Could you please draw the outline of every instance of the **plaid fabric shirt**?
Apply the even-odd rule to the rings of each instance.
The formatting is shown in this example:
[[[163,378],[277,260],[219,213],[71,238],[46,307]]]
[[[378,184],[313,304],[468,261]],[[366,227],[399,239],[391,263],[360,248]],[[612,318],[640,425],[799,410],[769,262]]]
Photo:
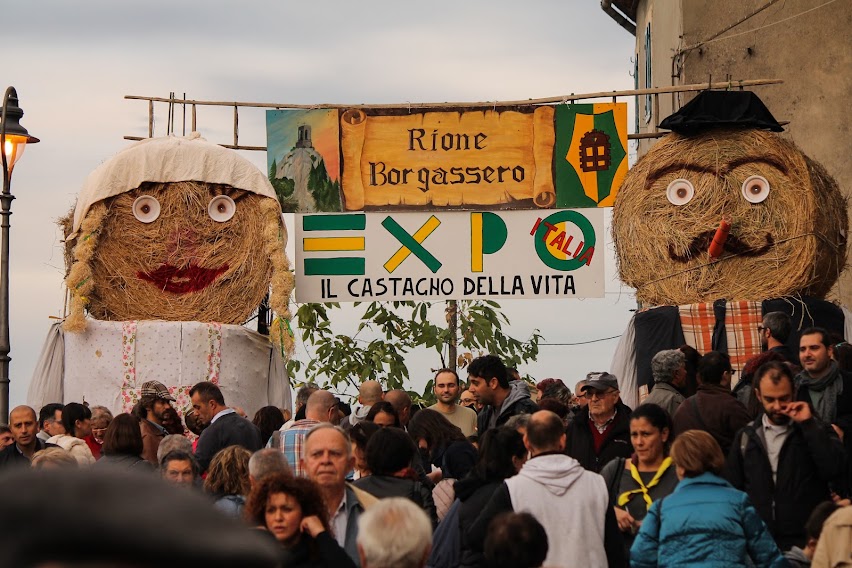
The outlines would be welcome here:
[[[762,302],[752,301],[733,301],[727,303],[727,309],[725,326],[726,330],[728,353],[730,357],[732,368],[741,373],[746,362],[752,357],[761,353],[761,341],[758,327],[763,323]]]
[[[304,477],[305,473],[301,465],[301,460],[304,440],[307,433],[320,422],[308,419],[304,419],[295,422],[289,429],[283,432],[279,432],[281,439],[281,448],[292,470],[297,477]]]
[[[680,316],[680,320],[686,344],[694,348],[701,354],[705,354],[713,349],[712,342],[713,330],[716,322],[712,303],[699,303],[695,304],[683,305],[678,306]]]

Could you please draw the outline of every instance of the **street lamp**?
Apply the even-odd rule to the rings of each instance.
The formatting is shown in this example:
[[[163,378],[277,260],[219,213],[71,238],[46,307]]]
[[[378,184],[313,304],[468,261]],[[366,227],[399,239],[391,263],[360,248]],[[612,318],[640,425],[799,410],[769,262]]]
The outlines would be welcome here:
[[[0,238],[2,238],[2,249],[0,249],[0,422],[5,422],[9,415],[9,364],[10,360],[9,319],[9,238],[11,203],[14,197],[10,192],[11,174],[16,163],[23,154],[26,144],[39,142],[38,138],[31,136],[19,122],[24,113],[19,106],[16,89],[10,86],[5,91],[0,118],[0,154],[2,158],[3,184],[0,196]]]

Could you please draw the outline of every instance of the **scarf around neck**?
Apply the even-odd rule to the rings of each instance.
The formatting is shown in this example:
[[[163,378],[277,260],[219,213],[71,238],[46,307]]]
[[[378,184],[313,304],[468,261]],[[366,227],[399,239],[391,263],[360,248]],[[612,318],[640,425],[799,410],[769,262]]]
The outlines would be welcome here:
[[[617,502],[618,506],[623,507],[628,503],[635,494],[642,494],[644,500],[646,505],[646,509],[650,509],[652,503],[652,499],[648,491],[658,484],[664,474],[672,464],[672,459],[667,456],[663,461],[656,473],[647,486],[643,483],[637,467],[633,462],[629,462],[630,474],[634,481],[639,485],[639,489],[630,490],[623,493],[618,497]]]
[[[813,405],[817,415],[823,421],[830,424],[835,422],[836,418],[837,404],[837,400],[843,391],[843,385],[842,376],[838,363],[832,360],[828,373],[820,379],[813,379],[806,371],[802,371],[798,376],[796,382],[797,389],[804,388],[809,390],[823,393],[818,402]]]

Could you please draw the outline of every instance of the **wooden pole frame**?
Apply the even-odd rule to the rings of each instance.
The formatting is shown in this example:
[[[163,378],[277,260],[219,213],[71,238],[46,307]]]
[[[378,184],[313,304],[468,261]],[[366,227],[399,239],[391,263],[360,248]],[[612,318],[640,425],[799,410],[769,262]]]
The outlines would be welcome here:
[[[498,101],[422,103],[362,104],[326,103],[316,104],[276,103],[225,101],[208,101],[192,99],[176,99],[172,92],[169,97],[155,97],[135,95],[125,95],[124,99],[148,101],[148,138],[153,137],[154,129],[154,103],[168,103],[170,107],[169,121],[173,120],[173,109],[175,104],[191,105],[191,131],[197,130],[196,113],[196,106],[216,106],[233,108],[233,144],[219,144],[230,149],[256,151],[267,151],[267,146],[255,146],[239,144],[239,108],[279,109],[304,109],[308,110],[321,109],[358,108],[425,110],[452,107],[463,107],[467,108],[509,106],[533,106],[558,103],[572,103],[594,99],[611,98],[612,102],[617,102],[618,98],[625,98],[652,95],[654,100],[655,114],[659,113],[659,95],[701,91],[711,89],[741,89],[749,87],[779,84],[784,81],[777,79],[756,79],[754,80],[733,80],[686,85],[640,89],[617,91],[604,91],[522,100]],[[634,140],[662,137],[667,132],[658,132],[655,124],[653,132],[628,134],[628,139]],[[125,140],[142,140],[146,137],[132,136],[124,136]]]

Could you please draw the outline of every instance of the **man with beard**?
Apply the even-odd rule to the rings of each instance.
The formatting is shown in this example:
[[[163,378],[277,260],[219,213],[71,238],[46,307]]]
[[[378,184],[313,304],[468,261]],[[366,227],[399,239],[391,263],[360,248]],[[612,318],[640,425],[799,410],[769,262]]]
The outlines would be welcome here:
[[[489,429],[503,425],[512,417],[519,414],[530,414],[537,411],[538,407],[530,398],[529,388],[522,380],[510,380],[508,371],[504,364],[496,355],[486,355],[475,358],[468,366],[469,388],[478,402],[483,404],[483,408],[477,416],[477,432],[481,436]]]
[[[437,371],[433,383],[433,389],[436,396],[437,403],[427,408],[438,411],[449,421],[460,429],[466,437],[476,434],[477,415],[474,410],[458,404],[460,394],[459,377],[455,371],[445,368]]]
[[[171,403],[175,400],[171,395],[165,385],[157,381],[148,381],[142,385],[140,393],[141,397],[138,408],[143,445],[142,458],[154,465],[159,466],[157,459],[157,449],[163,438],[170,433],[163,426],[165,412],[171,407]]]
[[[762,323],[758,328],[760,334],[762,351],[770,351],[779,353],[786,361],[798,366],[798,355],[786,344],[789,338],[792,330],[792,323],[789,315],[783,312],[777,311],[765,314],[763,318]]]
[[[796,400],[810,404],[817,418],[827,424],[831,424],[846,446],[847,452],[852,451],[852,374],[841,370],[836,361],[831,360],[835,349],[830,345],[827,330],[815,327],[806,329],[801,333],[799,357],[803,370],[795,377],[796,393]]]
[[[731,447],[726,464],[726,478],[737,488],[747,493],[781,550],[789,550],[792,546],[804,547],[807,540],[804,527],[810,514],[819,503],[831,499],[833,490],[845,492],[844,476],[847,458],[843,446],[833,430],[814,416],[809,405],[801,401],[794,401],[794,382],[789,368],[781,362],[768,362],[756,372],[755,393],[763,408],[761,416],[738,432]]]

